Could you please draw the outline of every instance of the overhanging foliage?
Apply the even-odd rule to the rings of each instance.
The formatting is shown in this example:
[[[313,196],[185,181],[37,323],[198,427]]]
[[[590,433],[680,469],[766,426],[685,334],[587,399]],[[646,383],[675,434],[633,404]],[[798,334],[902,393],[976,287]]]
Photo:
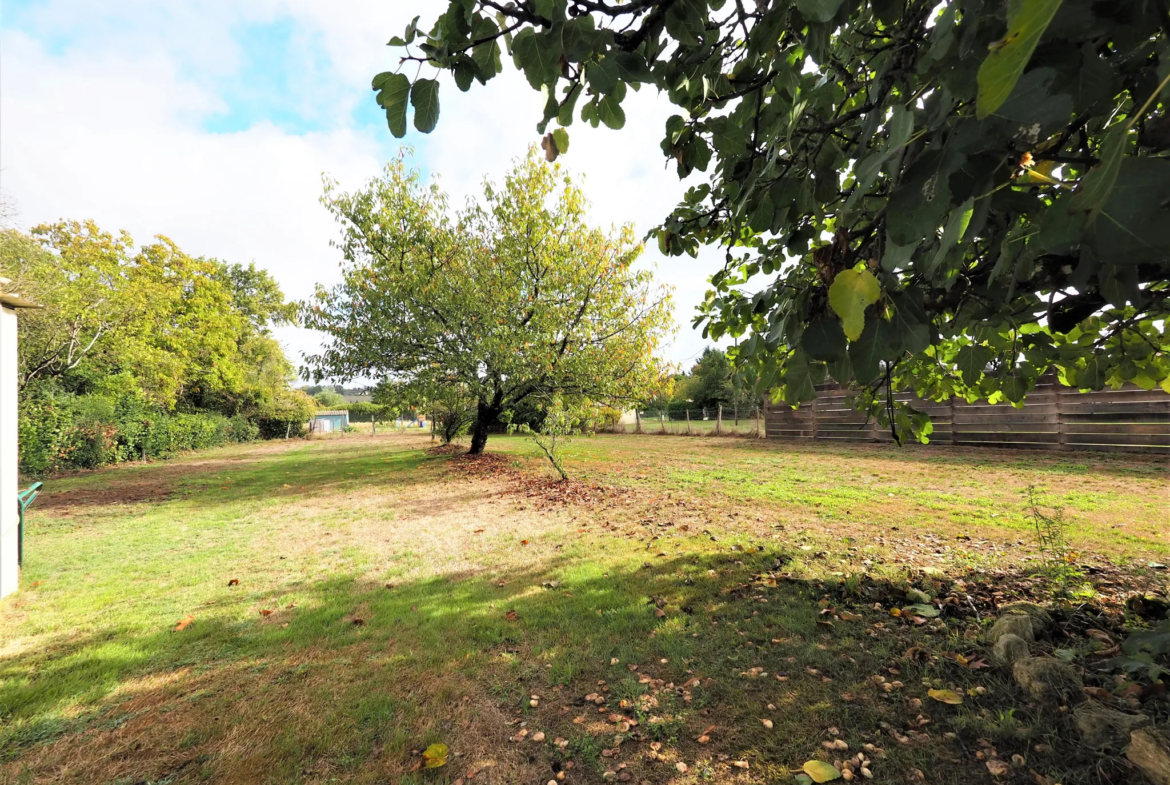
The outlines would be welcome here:
[[[1126,382],[1170,388],[1165,322],[1170,274],[1170,121],[1163,98],[1170,73],[1170,11],[1155,0],[947,0],[762,0],[752,3],[711,0],[522,0],[453,0],[425,35],[417,20],[389,44],[404,48],[403,61],[420,61],[450,73],[463,91],[500,73],[505,51],[547,102],[538,132],[580,121],[621,129],[628,92],[646,84],[665,92],[680,111],[668,120],[660,148],[682,175],[708,173],[655,232],[665,254],[696,253],[701,244],[723,245],[727,256],[695,321],[709,337],[740,336],[737,361],[755,366],[763,383],[791,404],[810,399],[825,375],[866,388],[876,414],[880,387],[908,388],[929,399],[954,395],[1019,403],[1043,373],[1054,369],[1065,384],[1094,389]],[[428,132],[439,121],[438,81],[386,72],[373,80],[393,134],[405,134],[408,97],[417,129]],[[568,135],[558,128],[544,142],[551,157],[565,150]],[[921,426],[922,418],[901,417],[899,431]]]

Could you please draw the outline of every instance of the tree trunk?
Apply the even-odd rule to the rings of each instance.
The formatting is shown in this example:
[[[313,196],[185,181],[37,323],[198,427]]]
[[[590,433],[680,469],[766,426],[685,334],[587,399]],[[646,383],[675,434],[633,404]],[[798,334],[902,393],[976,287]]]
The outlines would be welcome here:
[[[503,410],[502,401],[502,393],[497,392],[490,402],[481,399],[477,404],[477,416],[473,426],[471,444],[468,453],[476,455],[483,453],[488,437],[488,429],[498,423],[498,419]]]

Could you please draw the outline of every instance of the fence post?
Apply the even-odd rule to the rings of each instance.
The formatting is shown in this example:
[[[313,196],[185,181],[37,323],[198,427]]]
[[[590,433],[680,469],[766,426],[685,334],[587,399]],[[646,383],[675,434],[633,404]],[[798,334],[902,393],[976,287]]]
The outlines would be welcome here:
[[[955,396],[951,395],[949,398],[950,420],[950,441],[952,446],[957,445],[957,425],[955,419]]]
[[[667,432],[665,425],[664,412],[660,409],[659,413],[660,421],[660,432],[665,435]]]
[[[715,430],[715,435],[722,435],[722,403],[718,403],[717,418]]]
[[[1065,408],[1064,404],[1065,398],[1071,388],[1064,387],[1054,375],[1053,382],[1056,394],[1056,415],[1058,442],[1058,450],[1066,450],[1070,449],[1066,431]]]
[[[687,435],[692,435],[691,424],[689,414],[689,409],[685,409],[686,419],[686,431]]]

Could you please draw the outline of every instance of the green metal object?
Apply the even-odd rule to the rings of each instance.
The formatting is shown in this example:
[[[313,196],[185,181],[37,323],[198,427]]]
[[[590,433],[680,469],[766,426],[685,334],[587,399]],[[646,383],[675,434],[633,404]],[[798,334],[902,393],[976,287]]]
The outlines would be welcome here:
[[[43,485],[41,482],[36,482],[27,489],[18,493],[19,518],[18,533],[18,566],[22,566],[23,562],[23,549],[24,515],[25,511],[33,502],[37,497]]]

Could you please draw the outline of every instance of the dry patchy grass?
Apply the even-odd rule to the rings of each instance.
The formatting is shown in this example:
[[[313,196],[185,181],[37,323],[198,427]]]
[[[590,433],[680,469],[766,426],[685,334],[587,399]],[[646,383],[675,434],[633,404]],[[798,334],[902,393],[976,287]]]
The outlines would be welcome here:
[[[610,435],[576,441],[570,451],[575,483],[553,483],[532,448],[520,439],[492,439],[493,457],[474,461],[432,450],[423,435],[394,433],[251,445],[54,480],[31,513],[23,590],[0,607],[0,782],[108,783],[542,783],[562,771],[568,783],[596,783],[607,770],[656,783],[786,781],[804,760],[820,755],[834,728],[854,751],[869,743],[887,749],[874,766],[876,782],[902,782],[917,769],[943,784],[991,781],[975,754],[981,741],[1028,757],[1028,767],[1072,785],[1131,774],[1115,760],[1072,771],[1061,719],[1020,703],[1001,671],[971,672],[942,655],[983,656],[979,632],[995,602],[1050,590],[1045,581],[1022,578],[1037,567],[1021,495],[1030,484],[1070,511],[1079,561],[1105,571],[1083,579],[1081,604],[1138,576],[1155,589],[1161,574],[1134,567],[1166,553],[1166,467],[1156,461],[1108,456],[1057,456],[972,450],[783,446],[748,440]],[[936,630],[890,620],[887,609],[908,581],[940,596],[965,592],[983,611],[952,608]],[[928,686],[987,690],[961,708],[919,704]],[[418,751],[440,740],[454,752],[444,769],[417,772]],[[902,656],[914,644],[935,654],[924,662]],[[170,629],[188,613],[196,622],[180,633]],[[888,692],[873,677],[904,685]]]

